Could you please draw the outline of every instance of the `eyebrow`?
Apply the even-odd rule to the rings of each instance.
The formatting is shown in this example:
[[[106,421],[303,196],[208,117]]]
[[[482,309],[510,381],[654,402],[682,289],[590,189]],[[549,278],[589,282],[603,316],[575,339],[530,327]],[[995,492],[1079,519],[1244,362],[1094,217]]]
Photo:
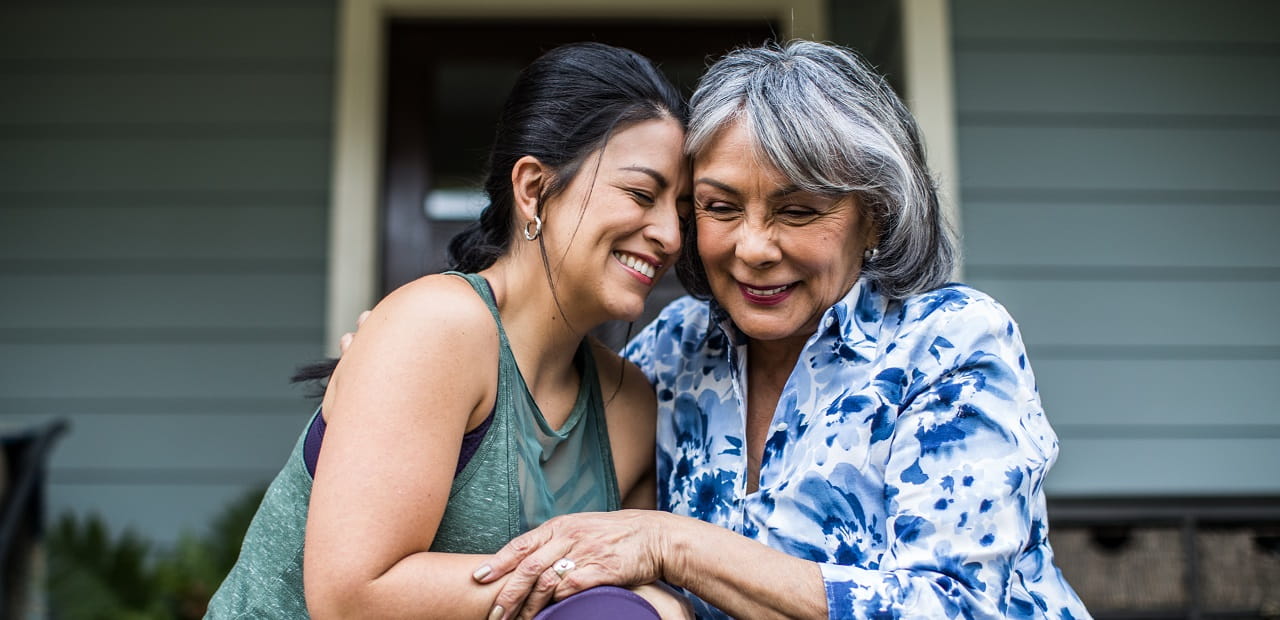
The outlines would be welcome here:
[[[794,193],[801,191],[801,189],[796,185],[786,185],[774,191],[769,194],[769,199],[774,200],[779,199]]]
[[[696,183],[710,185],[719,189],[737,196],[741,195],[740,191],[733,187],[710,178],[704,177],[698,179]],[[768,197],[771,200],[776,200],[802,190],[797,185],[786,185],[770,193]]]
[[[650,168],[642,166],[629,166],[621,168],[622,170],[640,172],[652,177],[658,185],[660,189],[665,190],[670,184],[667,178],[659,172]]]
[[[731,186],[709,178],[705,177],[696,180],[694,184],[706,184],[736,196],[740,195],[739,191]]]

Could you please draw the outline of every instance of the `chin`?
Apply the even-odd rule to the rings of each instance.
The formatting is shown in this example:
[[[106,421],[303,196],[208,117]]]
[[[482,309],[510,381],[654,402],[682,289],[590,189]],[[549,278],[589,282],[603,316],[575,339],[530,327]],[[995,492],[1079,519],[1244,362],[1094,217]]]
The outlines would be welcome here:
[[[643,304],[639,307],[634,309],[630,308],[623,310],[619,310],[613,314],[612,320],[627,322],[633,322],[639,319],[643,313]]]
[[[636,299],[631,299],[632,294],[619,293],[611,302],[605,305],[607,320],[611,320],[627,322],[632,322],[643,316],[645,297],[640,297]]]
[[[742,333],[752,340],[766,342],[787,339],[800,335],[809,336],[813,330],[805,331],[803,327],[797,328],[797,326],[788,321],[771,320],[767,318],[748,317],[745,321],[740,322],[734,319],[734,323]]]

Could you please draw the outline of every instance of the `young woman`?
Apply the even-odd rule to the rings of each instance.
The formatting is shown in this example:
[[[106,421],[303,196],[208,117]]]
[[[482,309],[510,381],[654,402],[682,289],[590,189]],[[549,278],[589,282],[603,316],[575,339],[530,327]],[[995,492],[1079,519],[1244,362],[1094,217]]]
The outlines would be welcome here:
[[[485,189],[490,200],[478,223],[450,243],[456,272],[427,276],[398,289],[376,306],[333,373],[320,408],[269,490],[247,534],[240,559],[210,603],[208,617],[483,617],[490,614],[503,579],[477,588],[471,578],[475,565],[517,535],[563,513],[653,506],[655,396],[644,375],[585,336],[604,321],[637,319],[651,287],[675,260],[681,245],[680,218],[687,215],[690,183],[682,147],[686,109],[679,95],[648,60],[632,52],[599,44],[578,44],[552,50],[523,71],[505,104],[492,151]]]

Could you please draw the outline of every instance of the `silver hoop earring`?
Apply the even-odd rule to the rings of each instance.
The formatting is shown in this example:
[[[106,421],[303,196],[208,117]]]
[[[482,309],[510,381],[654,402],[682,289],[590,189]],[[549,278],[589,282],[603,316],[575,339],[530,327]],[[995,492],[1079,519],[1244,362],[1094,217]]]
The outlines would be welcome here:
[[[878,253],[878,247],[872,247],[864,250],[864,262],[869,262],[875,259]]]
[[[539,237],[542,230],[543,223],[539,216],[535,215],[533,219],[526,223],[523,233],[527,241],[534,241]],[[530,225],[534,226],[532,233],[530,230]]]

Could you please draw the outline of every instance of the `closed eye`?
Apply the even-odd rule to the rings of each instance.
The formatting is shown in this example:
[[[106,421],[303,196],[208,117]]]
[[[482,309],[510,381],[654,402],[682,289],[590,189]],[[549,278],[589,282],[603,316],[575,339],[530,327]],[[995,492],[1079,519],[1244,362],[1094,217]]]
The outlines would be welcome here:
[[[654,197],[642,190],[631,189],[627,189],[626,192],[632,196],[632,198],[642,205],[647,206],[652,206],[655,201]]]
[[[815,209],[809,207],[792,205],[782,208],[777,213],[779,217],[790,223],[806,223],[818,217],[822,213]]]
[[[738,211],[737,207],[729,203],[717,201],[712,201],[698,205],[698,210],[702,211],[715,217],[730,216]]]

